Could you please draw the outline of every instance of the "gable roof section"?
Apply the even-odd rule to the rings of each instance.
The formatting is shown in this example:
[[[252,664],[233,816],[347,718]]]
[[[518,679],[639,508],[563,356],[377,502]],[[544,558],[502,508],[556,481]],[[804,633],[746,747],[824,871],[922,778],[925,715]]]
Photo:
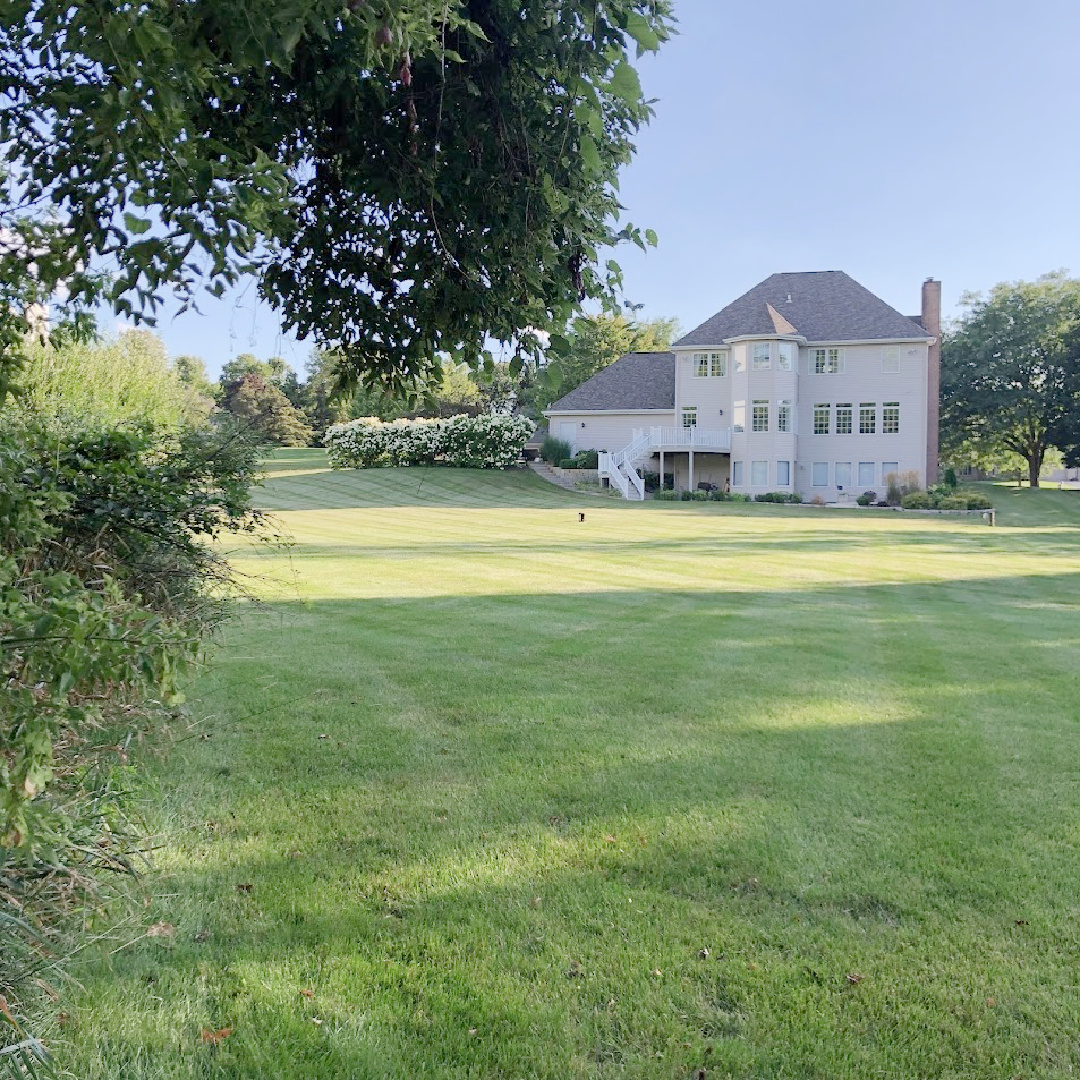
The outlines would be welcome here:
[[[809,341],[849,341],[891,339],[922,339],[932,336],[914,321],[898,312],[842,271],[773,274],[676,342],[675,346],[718,347],[727,339],[751,335],[769,336],[790,331],[779,330],[774,315]]]
[[[548,412],[661,410],[674,410],[675,374],[675,358],[672,352],[637,352],[628,354],[606,367],[549,407]]]

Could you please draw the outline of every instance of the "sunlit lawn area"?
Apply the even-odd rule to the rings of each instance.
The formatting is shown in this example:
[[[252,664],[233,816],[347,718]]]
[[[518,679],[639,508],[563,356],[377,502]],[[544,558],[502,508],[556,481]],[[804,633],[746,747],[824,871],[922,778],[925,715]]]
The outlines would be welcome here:
[[[379,1078],[764,1077],[1060,1077],[1080,1070],[1080,492],[997,491],[1000,526],[887,512],[706,504],[624,504],[558,491],[532,475],[403,469],[331,474],[317,450],[281,453],[261,498],[294,541],[292,549],[241,549],[235,559],[267,603],[245,606],[189,695],[198,733],[154,766],[146,814],[165,837],[147,886],[146,927],[163,919],[176,933],[88,954],[52,1040],[79,1078],[222,1077]]]

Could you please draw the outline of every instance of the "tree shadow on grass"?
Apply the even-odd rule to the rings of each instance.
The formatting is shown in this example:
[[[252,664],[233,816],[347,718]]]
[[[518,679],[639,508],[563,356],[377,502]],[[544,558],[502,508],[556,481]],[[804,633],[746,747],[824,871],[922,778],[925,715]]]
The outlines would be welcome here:
[[[171,947],[149,939],[85,974],[84,1017],[110,998],[125,1005],[98,1057],[127,1076],[684,1076],[700,1067],[740,1076],[1011,1076],[1075,1068],[1072,922],[1080,879],[1070,843],[1080,825],[1075,762],[1080,574],[953,584],[829,588],[750,595],[649,593],[324,602],[264,615],[232,631],[237,660],[218,665],[202,689],[216,714],[211,740],[186,745],[163,774],[169,812],[183,821],[153,914],[178,926]],[[236,1029],[219,1047],[200,1045],[198,1025]]]

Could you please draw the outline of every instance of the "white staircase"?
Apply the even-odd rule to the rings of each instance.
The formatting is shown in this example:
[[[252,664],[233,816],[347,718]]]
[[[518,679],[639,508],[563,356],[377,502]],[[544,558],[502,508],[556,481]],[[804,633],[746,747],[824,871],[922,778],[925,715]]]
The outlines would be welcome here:
[[[637,471],[637,464],[644,458],[661,449],[675,451],[698,450],[713,452],[731,452],[731,428],[715,431],[696,428],[673,428],[654,427],[646,429],[635,429],[632,442],[624,449],[615,453],[598,452],[598,470],[601,480],[606,477],[611,485],[617,487],[625,499],[641,502],[644,498],[644,481]]]

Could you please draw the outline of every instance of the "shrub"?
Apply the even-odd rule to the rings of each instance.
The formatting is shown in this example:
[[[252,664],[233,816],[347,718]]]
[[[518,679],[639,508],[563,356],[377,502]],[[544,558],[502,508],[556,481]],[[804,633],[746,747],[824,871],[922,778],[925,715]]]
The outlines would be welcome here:
[[[963,493],[966,503],[966,508],[970,510],[987,510],[993,508],[993,502],[984,495],[977,493]]]
[[[701,490],[696,490],[690,493],[692,501],[707,501],[709,497],[709,492]]]
[[[931,509],[931,503],[930,495],[924,491],[915,491],[904,494],[901,499],[901,505],[903,509]]]
[[[937,500],[936,504],[936,508],[943,510],[967,510],[968,506],[967,499],[963,496],[946,496]]]
[[[825,506],[826,502],[823,496],[819,494],[815,494],[810,501],[812,505],[819,506]]]
[[[906,494],[916,492],[920,490],[920,481],[918,472],[914,470],[907,470],[899,475],[899,481],[901,486],[902,494]]]
[[[669,489],[657,491],[654,494],[654,499],[660,501],[678,501],[680,497],[680,493]]]
[[[727,493],[721,489],[714,489],[707,494],[710,501],[719,501],[717,502],[726,501],[729,497],[729,493]]]
[[[558,467],[565,470],[572,470],[578,467],[575,459],[571,458],[563,458],[558,463]]]
[[[446,419],[421,419],[384,422],[372,416],[329,427],[324,439],[332,468],[360,468],[381,465],[414,465],[431,464],[438,460],[449,466],[476,468],[508,468],[518,461],[534,425],[525,417],[488,414],[473,417],[465,414]],[[570,461],[569,446],[561,442],[566,452],[559,461]]]
[[[957,486],[957,476],[954,468],[950,466],[944,471],[944,484],[951,489],[955,489]]]
[[[875,505],[881,508],[887,508],[890,504],[885,500],[878,500]]]
[[[730,492],[725,494],[726,501],[747,503],[751,502],[751,497],[749,494],[740,492]]]
[[[572,448],[569,443],[549,434],[543,441],[540,453],[541,459],[550,464],[569,458],[572,454]]]
[[[886,489],[885,500],[888,505],[899,506],[904,493],[899,474],[894,472],[887,474],[884,478]]]
[[[762,493],[755,496],[755,501],[770,503],[801,503],[801,497],[798,493],[779,491]]]
[[[856,501],[858,505],[865,506],[869,506],[873,504],[877,501],[877,493],[868,489],[867,491],[857,497]]]
[[[576,468],[583,469],[598,469],[598,452],[595,450],[582,450],[575,456]]]

